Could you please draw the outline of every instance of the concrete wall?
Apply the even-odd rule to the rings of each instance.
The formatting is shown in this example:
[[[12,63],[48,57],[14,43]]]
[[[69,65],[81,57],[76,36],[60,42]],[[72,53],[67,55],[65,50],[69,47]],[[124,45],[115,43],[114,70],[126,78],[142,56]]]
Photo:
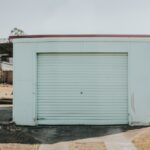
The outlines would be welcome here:
[[[150,39],[146,38],[93,38],[44,38],[40,39],[36,38],[37,39],[17,39],[13,40],[14,48],[14,97],[13,118],[14,122],[20,125],[36,125],[36,83],[36,59],[37,53],[44,52],[42,53],[49,52],[128,52],[128,89],[129,121],[129,125],[145,125],[150,124],[150,62]]]

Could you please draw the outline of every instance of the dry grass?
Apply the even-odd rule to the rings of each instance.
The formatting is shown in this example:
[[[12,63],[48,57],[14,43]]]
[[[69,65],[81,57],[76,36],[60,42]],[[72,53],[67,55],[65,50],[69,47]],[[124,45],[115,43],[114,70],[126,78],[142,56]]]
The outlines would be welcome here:
[[[39,145],[35,145],[25,144],[0,144],[0,150],[39,150]]]
[[[138,150],[150,150],[150,128],[148,128],[146,129],[137,135],[136,135],[132,141],[137,149]]]
[[[0,84],[0,99],[12,99],[12,92],[13,88],[12,85],[6,84]]]
[[[106,150],[106,146],[105,146],[104,142],[72,142],[71,144],[70,142],[69,149],[70,150]]]

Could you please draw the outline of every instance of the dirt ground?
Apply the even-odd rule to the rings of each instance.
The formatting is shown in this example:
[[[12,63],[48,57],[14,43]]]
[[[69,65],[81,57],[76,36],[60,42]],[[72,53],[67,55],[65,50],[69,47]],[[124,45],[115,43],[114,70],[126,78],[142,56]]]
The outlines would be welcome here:
[[[104,142],[73,142],[69,144],[69,150],[107,150],[105,145]]]
[[[39,150],[39,145],[35,145],[25,144],[0,144],[0,150]]]
[[[141,132],[134,137],[132,141],[136,147],[137,149],[138,150],[150,150],[150,128],[147,128]]]
[[[0,84],[0,99],[12,99],[12,92],[13,88],[12,85],[6,84]]]

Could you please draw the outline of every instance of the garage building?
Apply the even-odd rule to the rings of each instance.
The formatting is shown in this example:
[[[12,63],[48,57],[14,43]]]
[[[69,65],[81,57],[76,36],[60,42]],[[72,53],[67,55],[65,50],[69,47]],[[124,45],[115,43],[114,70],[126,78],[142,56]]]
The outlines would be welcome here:
[[[13,114],[13,120],[16,124],[21,125],[72,125],[76,124],[87,125],[107,125],[118,124],[141,125],[146,125],[150,124],[150,35],[27,35],[25,36],[16,36],[10,37],[13,43],[14,68],[13,81],[14,85]]]

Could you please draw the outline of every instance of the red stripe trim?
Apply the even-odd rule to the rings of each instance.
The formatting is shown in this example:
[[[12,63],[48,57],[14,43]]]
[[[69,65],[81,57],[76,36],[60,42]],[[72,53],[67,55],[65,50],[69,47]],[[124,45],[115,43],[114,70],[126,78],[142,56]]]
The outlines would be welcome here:
[[[150,35],[136,35],[132,34],[134,35],[122,34],[63,34],[61,35],[55,34],[53,35],[30,35],[14,36],[9,36],[9,39],[13,39],[24,38],[68,38],[72,37],[76,38],[85,37],[112,37],[127,38],[150,38]]]

